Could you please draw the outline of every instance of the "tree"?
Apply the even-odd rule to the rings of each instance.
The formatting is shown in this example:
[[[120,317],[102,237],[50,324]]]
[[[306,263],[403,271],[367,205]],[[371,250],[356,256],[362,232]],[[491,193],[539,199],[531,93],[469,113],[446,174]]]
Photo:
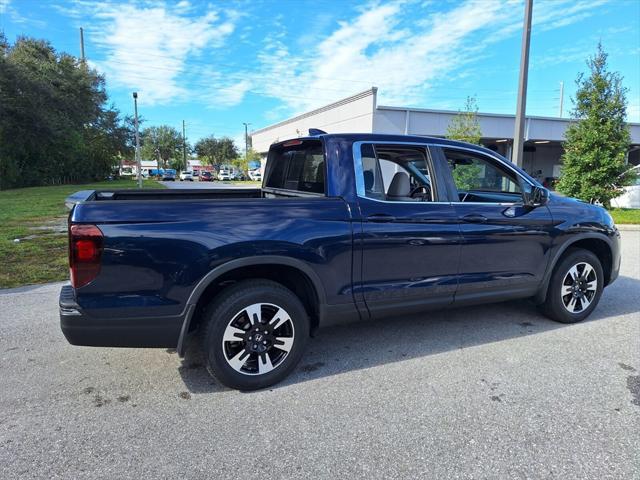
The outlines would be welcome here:
[[[581,72],[576,79],[577,89],[572,116],[576,121],[569,126],[565,133],[565,138],[562,173],[558,185],[558,190],[567,195],[591,202],[600,202],[609,208],[611,199],[619,195],[621,186],[628,185],[634,180],[633,174],[627,174],[626,156],[630,145],[630,134],[626,121],[627,89],[622,86],[622,76],[617,72],[609,72],[607,68],[607,55],[599,42],[595,55],[586,61],[591,74],[587,77]]]
[[[144,158],[149,158],[156,159],[158,163],[158,168],[166,168],[169,164],[183,168],[182,163],[182,149],[183,141],[181,133],[176,129],[167,125],[161,125],[159,126],[152,126],[144,129],[141,133],[141,153]]]
[[[199,140],[196,144],[194,149],[199,159],[212,166],[220,166],[226,164],[231,164],[239,155],[238,149],[231,138],[225,137],[218,139],[212,135]]]
[[[475,97],[467,97],[464,111],[459,111],[457,115],[451,120],[447,128],[446,137],[452,139],[474,144],[479,145],[482,134],[480,126],[477,117],[478,108]]]
[[[259,153],[254,150],[250,148],[246,154],[241,153],[232,161],[232,165],[242,172],[248,175],[248,171],[252,168],[260,167],[260,161],[261,157]]]
[[[261,166],[261,161],[262,157],[257,151],[250,147],[247,154],[247,166],[249,169],[258,168]]]
[[[127,152],[125,127],[116,108],[107,106],[107,96],[103,77],[73,56],[56,52],[47,41],[19,37],[12,46],[0,32],[0,189],[37,185],[88,181],[103,178],[111,172],[119,156]]]

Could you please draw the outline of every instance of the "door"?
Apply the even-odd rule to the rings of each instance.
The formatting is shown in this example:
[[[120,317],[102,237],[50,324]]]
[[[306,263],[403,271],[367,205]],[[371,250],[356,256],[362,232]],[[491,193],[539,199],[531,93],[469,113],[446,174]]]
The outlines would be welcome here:
[[[460,256],[459,283],[455,302],[503,299],[534,294],[541,282],[546,268],[551,240],[552,220],[547,206],[534,208],[523,206],[522,190],[530,181],[520,174],[506,162],[487,154],[469,149],[441,147],[439,156],[448,166],[450,192],[463,239]]]
[[[354,293],[362,295],[372,318],[418,311],[429,305],[444,305],[452,303],[457,283],[457,273],[461,238],[454,209],[446,197],[446,191],[439,187],[427,147],[418,145],[361,143],[354,145],[355,170],[362,229],[360,237],[356,239],[362,249],[362,280]]]

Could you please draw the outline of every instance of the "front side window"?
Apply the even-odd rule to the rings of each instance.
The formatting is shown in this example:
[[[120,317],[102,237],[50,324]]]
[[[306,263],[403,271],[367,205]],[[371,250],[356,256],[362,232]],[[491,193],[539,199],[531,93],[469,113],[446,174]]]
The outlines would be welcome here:
[[[445,149],[444,152],[461,202],[481,202],[492,203],[515,202],[520,201],[522,197],[522,191],[517,176],[506,168],[483,156],[462,150]]]

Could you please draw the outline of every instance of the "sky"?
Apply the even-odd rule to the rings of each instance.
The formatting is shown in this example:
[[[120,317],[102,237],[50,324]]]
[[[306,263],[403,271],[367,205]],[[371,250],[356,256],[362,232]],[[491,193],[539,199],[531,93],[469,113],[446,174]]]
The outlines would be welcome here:
[[[254,130],[375,86],[379,105],[457,110],[464,108],[466,96],[475,96],[481,112],[515,113],[524,6],[522,0],[396,1],[299,0],[175,1],[0,0],[0,28],[12,43],[20,35],[49,40],[55,49],[79,56],[79,27],[83,27],[87,61],[105,76],[110,100],[123,114],[133,114],[132,92],[137,90],[140,115],[146,120],[143,126],[169,124],[180,130],[184,119],[189,142],[208,135],[232,137],[243,148],[245,121]],[[609,56],[609,68],[621,73],[628,91],[628,120],[640,123],[640,0],[534,0],[527,107],[528,115],[555,116],[559,114],[560,82],[564,82],[564,117],[570,114],[577,75],[587,69],[585,61],[601,41]]]

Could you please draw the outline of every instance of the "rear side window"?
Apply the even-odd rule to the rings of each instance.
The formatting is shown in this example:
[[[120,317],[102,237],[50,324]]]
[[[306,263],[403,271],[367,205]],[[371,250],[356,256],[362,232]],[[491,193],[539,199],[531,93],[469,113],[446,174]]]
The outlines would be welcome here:
[[[271,149],[268,156],[265,186],[267,187],[313,193],[325,193],[325,160],[321,142],[314,140],[299,141],[292,141]]]

